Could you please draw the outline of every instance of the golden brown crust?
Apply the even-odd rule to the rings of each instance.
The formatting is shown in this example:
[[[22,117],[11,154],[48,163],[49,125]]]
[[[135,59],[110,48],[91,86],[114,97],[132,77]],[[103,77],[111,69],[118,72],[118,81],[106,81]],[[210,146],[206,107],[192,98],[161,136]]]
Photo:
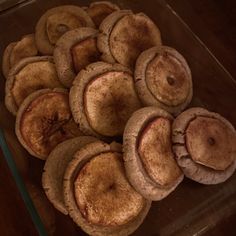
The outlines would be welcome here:
[[[8,77],[8,73],[12,67],[24,58],[36,56],[38,53],[38,51],[36,47],[34,38],[34,34],[31,34],[23,36],[21,40],[17,42],[13,42],[8,45],[5,50],[3,56],[3,60],[2,67],[3,73],[6,79]]]
[[[118,21],[123,17],[126,15],[132,14],[132,11],[130,10],[120,10],[114,12],[105,18],[102,22],[99,27],[100,34],[98,35],[98,39],[97,44],[98,48],[102,54],[101,58],[103,59],[101,60],[111,63],[115,63],[116,61],[112,54],[110,49],[110,45],[109,41],[110,39],[110,35],[117,21]]]
[[[152,47],[161,45],[161,38],[159,29],[149,17],[142,13],[134,14],[127,15],[118,20],[113,28],[111,33],[109,37],[109,45],[111,53],[116,61],[117,62],[126,66],[130,68],[134,68],[136,60],[141,52]]]
[[[106,152],[95,156],[83,166],[75,180],[75,198],[78,206],[83,216],[89,223],[104,226],[119,226],[127,223],[139,214],[145,203],[145,199],[133,189],[127,181],[125,174],[122,157],[122,154],[117,152]],[[130,204],[126,204],[128,200]]]
[[[232,146],[233,146],[232,142],[235,138],[235,135],[233,135],[232,131],[228,129],[226,125],[222,122],[214,118],[202,117],[197,117],[196,119],[190,122],[186,131],[186,142],[187,148],[193,160],[198,163],[206,166],[216,170],[224,170],[229,167],[234,160],[233,155],[229,155],[229,153],[232,153]],[[224,146],[224,148],[221,147]]]
[[[87,9],[87,11],[89,15],[92,19],[96,26],[96,27],[100,27],[99,26],[104,19],[113,12],[121,9],[115,4],[107,1],[98,1],[100,2],[95,2],[91,3]]]
[[[116,89],[116,85],[113,83],[117,78],[119,79],[121,74],[131,75],[129,69],[121,65],[117,64],[112,65],[104,62],[98,62],[89,65],[86,69],[81,71],[76,78],[70,91],[70,104],[75,121],[79,124],[83,132],[87,134],[102,138],[110,136],[121,135],[125,124],[132,112],[140,107],[140,104],[133,87],[133,81],[130,81],[131,76],[123,76],[128,80],[123,82],[128,85],[122,89]],[[116,72],[118,76],[113,79],[108,76],[110,72]],[[112,112],[116,109],[120,109],[123,113],[119,116]],[[121,102],[115,103],[115,99],[119,98]],[[117,80],[117,87],[122,86]],[[130,95],[128,100],[126,94]],[[125,107],[120,107],[121,103]],[[116,131],[119,127],[118,133]],[[113,98],[111,95],[113,92]],[[99,120],[97,116],[97,115],[99,115]],[[118,121],[115,124],[114,121]]]
[[[85,112],[89,123],[92,129],[93,129],[98,133],[104,136],[122,136],[124,128],[127,121],[134,111],[140,108],[140,103],[135,92],[133,82],[133,78],[129,73],[117,71],[111,71],[98,76],[94,79],[88,83],[84,93],[84,100]]]
[[[84,146],[97,140],[96,138],[89,136],[82,136],[70,139],[69,139],[57,145],[52,151],[49,155],[45,163],[44,167],[44,171],[42,177],[42,184],[46,194],[48,198],[51,202],[55,208],[64,214],[68,214],[64,201],[63,194],[63,181],[65,170],[67,167],[68,163],[72,160],[74,153]]]
[[[99,61],[100,57],[100,54],[97,48],[97,42],[96,38],[87,38],[73,47],[72,47],[71,51],[73,62],[73,63],[75,70],[76,74],[77,73],[88,65],[94,62]]]
[[[12,68],[9,73],[8,78],[6,82],[5,93],[5,103],[7,108],[12,114],[16,115],[18,109],[20,105],[27,96],[33,92],[40,89],[46,88],[50,88],[63,87],[58,79],[55,67],[53,57],[43,56],[41,57],[30,57],[23,59],[18,63],[14,66]]]
[[[190,102],[192,98],[192,83],[191,72],[186,61],[175,49],[165,46],[159,47],[154,47],[147,50],[142,53],[137,60],[135,70],[135,85],[137,89],[138,94],[144,105],[151,106],[157,106],[164,109],[173,114],[177,114],[187,106]]]
[[[159,108],[155,107],[146,107],[141,109],[140,109],[133,114],[127,123],[125,129],[123,137],[123,147],[124,157],[126,172],[130,182],[136,190],[146,198],[153,200],[161,200],[173,191],[183,179],[183,174],[177,171],[175,176],[176,178],[172,182],[168,182],[168,185],[164,185],[155,181],[156,178],[151,178],[147,172],[144,167],[141,159],[138,152],[138,145],[140,138],[140,136],[149,123],[156,119],[161,117],[169,120],[173,120],[173,117],[167,112]],[[178,170],[177,164],[171,161],[171,166],[166,166],[166,168],[173,168],[173,163],[175,167],[173,171]],[[170,152],[171,146],[167,148]],[[171,154],[170,158],[174,158]],[[156,146],[153,147],[156,148]]]
[[[78,174],[83,168],[93,157],[98,156],[102,153],[113,153],[117,151],[117,148],[113,149],[114,143],[113,145],[109,145],[100,141],[87,145],[75,154],[75,158],[69,164],[65,174],[64,183],[64,194],[65,202],[68,208],[69,213],[73,220],[87,233],[91,235],[97,236],[112,235],[117,236],[121,236],[130,235],[141,224],[147,213],[150,207],[150,201],[142,199],[144,200],[143,207],[139,214],[127,223],[120,225],[112,226],[96,224],[92,224],[85,219],[79,209],[74,196],[74,182],[78,175]],[[101,190],[97,183],[95,186],[95,192],[98,191],[102,194]],[[100,182],[104,187],[108,180],[106,177],[104,181]],[[110,197],[111,193],[107,194],[104,194],[102,198],[103,200],[106,195]],[[98,168],[96,172],[102,174]],[[112,174],[109,170],[107,173]],[[104,169],[109,168],[109,165]],[[85,191],[88,193],[91,191]]]
[[[10,63],[10,56],[12,51],[14,47],[17,43],[18,42],[13,42],[9,44],[5,49],[3,54],[2,69],[3,74],[6,79],[7,79],[10,68],[11,68]]]
[[[186,98],[188,95],[190,88],[190,84],[187,78],[189,75],[179,60],[167,52],[162,55],[159,55],[150,62],[147,68],[146,73],[146,82],[149,89],[161,102],[165,103],[170,106],[175,106],[181,103],[185,102]]]
[[[64,5],[50,9],[44,13],[39,20],[36,26],[35,32],[35,36],[36,44],[40,52],[45,55],[52,55],[55,43],[64,33],[70,30],[80,27],[94,27],[94,23],[86,12],[81,8],[77,6],[68,5]]]
[[[176,164],[175,158],[172,149],[171,137],[172,125],[172,120],[165,118],[160,117],[155,119],[146,125],[141,132],[139,136],[138,147],[138,153],[141,160],[147,173],[154,181],[162,186],[170,186],[182,175],[180,168]]]
[[[70,87],[77,73],[74,69],[72,54],[72,51],[71,51],[74,46],[87,39],[92,39],[96,40],[98,32],[98,31],[92,28],[84,27],[76,29],[70,31],[66,33],[60,38],[56,44],[54,52],[54,58],[58,75],[60,80],[66,87]],[[94,51],[92,51],[89,55],[85,55],[84,59],[90,61],[88,62],[92,62],[97,59],[95,58],[89,58],[89,56],[97,56],[97,51],[94,55]],[[83,65],[87,66],[87,62],[83,63]]]
[[[174,151],[179,165],[187,177],[203,184],[217,184],[226,181],[234,172],[236,168],[236,163],[235,159],[236,153],[235,143],[236,137],[236,133],[234,127],[223,117],[216,113],[210,112],[202,108],[190,108],[178,116],[174,122],[172,134],[173,150]]]
[[[24,58],[36,56],[38,54],[38,50],[35,43],[35,39],[34,34],[31,34],[23,36],[21,40],[17,42],[12,51],[9,59],[10,61],[10,65],[11,67],[18,63],[18,62]]]
[[[81,132],[77,126],[74,122],[71,116],[70,108],[69,107],[68,94],[66,90],[57,88],[58,89],[43,89],[35,92],[28,96],[21,105],[17,114],[16,121],[16,132],[18,139],[26,150],[32,155],[41,159],[45,160],[52,149],[59,143],[69,138],[80,136]]]

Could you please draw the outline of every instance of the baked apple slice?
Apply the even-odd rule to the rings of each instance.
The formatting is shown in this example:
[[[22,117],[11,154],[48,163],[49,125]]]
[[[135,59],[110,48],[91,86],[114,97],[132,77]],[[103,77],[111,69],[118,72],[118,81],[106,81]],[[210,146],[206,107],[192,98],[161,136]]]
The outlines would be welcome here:
[[[34,34],[31,34],[23,36],[21,40],[17,42],[13,42],[8,45],[5,50],[3,55],[2,70],[5,77],[6,79],[8,76],[8,74],[11,68],[16,64],[22,59],[35,56],[38,54],[38,50],[35,43]]]
[[[189,67],[186,61],[181,54],[174,49],[166,46],[159,47],[154,47],[143,52],[138,58],[136,63],[135,72],[135,85],[137,89],[138,94],[143,104],[147,106],[157,106],[169,112],[174,114],[178,114],[182,110],[191,102],[193,92],[192,85],[192,81],[191,72]]]
[[[102,21],[109,15],[115,11],[120,10],[120,8],[115,4],[108,1],[98,1],[100,2],[95,2],[91,3],[87,9],[86,10],[89,15],[92,19],[96,26],[97,27],[99,27]]]
[[[100,60],[100,53],[97,48],[97,39],[98,31],[92,28],[83,27],[83,28],[74,29],[64,34],[58,41],[55,47],[54,54],[54,58],[58,75],[60,80],[66,87],[70,87],[74,79],[79,71],[85,68],[89,64]]]
[[[122,10],[114,12],[104,19],[99,28],[100,32],[101,32],[98,38],[98,47],[102,54],[102,59],[110,63],[119,63],[133,69],[135,65],[136,60],[141,52],[152,47],[161,45],[161,39],[160,32],[158,28],[150,18],[143,13],[134,14],[128,10]]]
[[[90,65],[80,72],[75,79],[72,87],[70,91],[70,105],[75,122],[79,124],[83,132],[88,135],[92,135],[100,138],[122,136],[125,125],[127,121],[134,111],[140,108],[141,106],[134,87],[133,77],[131,71],[127,68],[118,64],[114,64],[114,65],[102,62],[97,62]]]
[[[35,36],[36,44],[40,52],[44,55],[52,55],[53,53],[54,47],[58,39],[65,33],[70,30],[81,27],[94,27],[94,23],[88,14],[81,8],[77,6],[69,5],[63,5],[65,6],[60,6],[50,9],[43,14],[37,23],[35,31]]]
[[[12,68],[8,74],[8,78],[6,82],[5,95],[5,103],[7,108],[12,114],[16,115],[19,107],[25,98],[30,94],[40,89],[47,88],[58,88],[63,87],[58,78],[53,58],[46,56],[40,57],[30,57],[23,59]]]
[[[113,235],[121,236],[129,235],[135,231],[143,221],[149,210],[151,202],[142,197],[129,183],[126,177],[122,156],[122,147],[115,143],[109,144],[98,141],[87,145],[74,154],[74,158],[69,164],[66,170],[64,180],[64,197],[66,205],[70,215],[76,224],[78,224],[87,234],[96,236]]]
[[[97,141],[97,139],[93,137],[89,136],[82,136],[69,139],[59,144],[52,150],[47,159],[44,166],[44,171],[42,177],[42,184],[46,194],[48,198],[56,209],[62,213],[67,215],[68,213],[64,202],[63,193],[63,182],[64,174],[68,164],[73,159],[74,153],[87,144]]]
[[[20,142],[25,149],[32,155],[41,159],[45,160],[49,154],[54,148],[58,144],[70,138],[71,138],[83,135],[76,124],[75,124],[71,114],[68,98],[68,92],[63,89],[43,89],[35,92],[29,95],[24,101],[21,105],[17,114],[16,121],[16,134]]]
[[[173,117],[166,111],[156,107],[145,107],[135,112],[128,121],[123,136],[123,145],[124,157],[126,172],[130,182],[138,192],[148,199],[155,200],[161,200],[171,193],[179,184],[183,179],[183,174],[181,170],[178,166],[173,152],[172,151],[172,145],[171,138]]]
[[[234,173],[236,166],[236,132],[232,124],[220,115],[202,108],[199,108],[190,108],[179,115],[173,123],[173,134],[172,138],[173,144],[173,150],[175,153],[177,162],[187,177],[197,182],[204,184],[217,184],[225,181]]]

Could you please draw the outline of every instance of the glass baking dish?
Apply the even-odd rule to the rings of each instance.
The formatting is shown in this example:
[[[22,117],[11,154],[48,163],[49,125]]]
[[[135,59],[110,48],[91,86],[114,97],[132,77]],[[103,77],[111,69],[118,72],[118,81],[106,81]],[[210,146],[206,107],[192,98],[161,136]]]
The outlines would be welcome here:
[[[236,230],[232,223],[236,221],[236,173],[229,180],[222,184],[214,186],[205,186],[186,179],[183,182],[174,192],[165,199],[159,202],[153,202],[152,207],[147,217],[142,225],[133,235],[141,236],[146,235],[151,236],[158,235],[162,236],[175,235],[223,235],[223,230],[228,229],[224,233],[224,235],[236,235]],[[127,8],[131,9],[135,12],[143,12],[153,19],[160,29],[162,35],[163,43],[175,48],[184,55],[188,62],[192,71],[194,94],[193,100],[190,106],[200,106],[219,113],[225,116],[236,128],[236,112],[235,108],[236,100],[236,82],[207,48],[185,23],[165,1],[152,0],[148,1],[136,0],[112,0],[122,8]],[[14,128],[14,118],[6,109],[4,105],[4,89],[5,79],[0,74],[0,126],[1,130],[0,141],[4,155],[12,172],[13,176],[27,207],[34,223],[40,235],[47,235],[46,231],[38,214],[33,205],[25,186],[25,183],[29,181],[40,187],[43,162],[30,156],[19,144],[15,135]],[[1,12],[0,15],[0,63],[2,63],[2,56],[4,49],[10,42],[19,40],[25,34],[33,33],[35,25],[40,16],[48,9],[55,6],[65,4],[73,4],[81,6],[89,5],[89,1],[77,0],[55,0],[51,1],[41,0],[36,1],[26,1]],[[56,227],[54,235],[86,235],[68,217],[64,216],[55,210],[56,218]],[[29,169],[26,176],[20,175],[21,171],[21,161],[26,158],[29,163]]]

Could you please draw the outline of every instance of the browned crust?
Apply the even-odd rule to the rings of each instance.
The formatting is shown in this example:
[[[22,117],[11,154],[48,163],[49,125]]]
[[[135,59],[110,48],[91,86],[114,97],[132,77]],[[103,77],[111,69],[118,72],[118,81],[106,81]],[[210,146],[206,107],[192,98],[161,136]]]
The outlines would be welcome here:
[[[97,5],[102,5],[100,4],[105,5],[106,5],[115,10],[120,10],[119,6],[111,2],[107,1],[96,1],[98,2],[94,2],[90,3],[89,8],[90,8]]]
[[[149,48],[154,46],[158,46],[162,45],[160,32],[158,28],[152,20],[148,16],[141,12],[140,13],[127,15],[117,21],[112,30],[109,36],[109,45],[111,53],[117,62],[126,66],[133,69],[135,65],[136,60],[140,53]]]
[[[29,34],[25,35],[18,41],[13,49],[11,54],[10,57],[10,65],[11,67],[18,63],[20,60],[24,58],[36,56],[38,54],[38,50],[36,47],[34,34]],[[30,48],[30,52],[29,50]]]
[[[94,27],[94,24],[92,20],[86,12],[81,8],[77,6],[69,5],[63,5],[65,6],[61,6],[50,9],[43,14],[37,23],[35,30],[35,39],[38,49],[42,54],[47,55],[53,55],[54,45],[50,43],[47,34],[45,30],[45,25],[48,17],[53,14],[57,13],[57,12],[62,10],[70,12],[80,17],[84,18],[88,27]]]
[[[118,6],[115,4],[108,1],[97,1],[99,2],[94,2],[90,3],[89,7],[86,9],[88,13],[98,28],[101,23],[105,18],[102,21],[100,18],[99,22],[96,22],[96,16],[95,14],[95,18],[93,14],[91,14],[91,10],[92,10],[97,7],[99,7],[99,4],[102,8],[104,6],[113,11],[117,11],[120,10],[119,6]]]
[[[175,49],[165,46],[160,46],[162,47],[154,47],[147,50],[142,53],[141,53],[136,62],[135,73],[135,85],[137,89],[137,92],[140,98],[144,105],[149,106],[156,106],[161,108],[175,115],[182,111],[190,102],[191,102],[193,94],[191,72],[187,63],[183,56],[176,51]],[[187,72],[189,76],[190,88],[189,93],[185,101],[182,103],[176,106],[169,106],[163,103],[153,96],[153,95],[149,89],[146,82],[146,70],[148,65],[156,56],[156,55],[164,53],[166,51],[170,53],[180,60],[183,65],[186,69]]]
[[[118,21],[126,15],[131,14],[132,14],[132,11],[130,10],[120,10],[114,12],[105,18],[99,27],[100,34],[98,35],[98,39],[97,44],[98,48],[102,54],[101,58],[103,59],[101,60],[111,63],[115,63],[116,61],[112,54],[110,50],[110,45],[109,41],[110,35],[113,29],[113,28],[117,22]]]
[[[15,130],[17,137],[20,142],[25,149],[32,155],[40,159],[45,160],[45,157],[43,157],[34,152],[27,144],[24,140],[21,133],[21,129],[20,125],[22,117],[27,109],[27,108],[32,101],[38,97],[44,94],[46,94],[50,92],[58,92],[68,94],[68,92],[66,89],[56,88],[54,89],[45,89],[39,90],[31,94],[24,100],[19,109],[17,113],[16,119]]]
[[[97,140],[96,138],[89,136],[82,136],[74,138],[65,141],[57,145],[52,151],[49,155],[45,163],[44,167],[44,171],[42,177],[42,185],[48,198],[55,208],[65,215],[69,214],[68,213],[64,202],[63,195],[63,179],[65,170],[67,167],[68,163],[72,160],[74,153],[84,146]]]
[[[8,74],[10,70],[15,64],[12,55],[14,56],[18,49],[18,53],[19,51],[19,47],[16,47],[20,44],[22,46],[21,42],[26,38],[31,38],[34,42],[34,34],[26,34],[28,35],[24,35],[19,41],[10,43],[6,48],[3,55],[2,70],[5,77],[7,80]],[[36,53],[35,53],[30,56],[28,55],[27,57],[35,56],[38,54]],[[34,45],[36,48],[35,42]],[[22,50],[22,47],[21,48]]]
[[[14,47],[17,43],[18,42],[13,42],[9,44],[5,49],[3,54],[2,69],[3,74],[6,79],[7,79],[8,75],[9,72],[11,67],[10,62],[10,56],[12,51]]]
[[[80,211],[74,198],[73,188],[74,180],[78,173],[85,163],[93,157],[102,153],[112,151],[117,152],[117,147],[115,148],[111,145],[99,141],[92,143],[87,145],[75,154],[74,158],[69,164],[66,170],[64,178],[64,195],[65,203],[67,207],[70,216],[71,216],[75,223],[79,225],[84,231],[90,235],[99,236],[122,236],[129,235],[135,231],[143,221],[147,214],[151,206],[151,202],[147,200],[145,205],[140,213],[136,218],[124,225],[111,227],[105,226],[93,225],[87,221],[82,215]]]
[[[76,76],[76,74],[74,71],[73,62],[71,54],[71,47],[72,47],[76,44],[88,38],[93,38],[97,37],[98,31],[95,29],[82,27],[84,28],[80,28],[73,30],[69,31],[66,33],[57,41],[54,52],[54,58],[58,76],[61,82],[64,86],[69,87],[71,86],[73,81]]]
[[[95,62],[97,63],[93,63],[88,66],[77,75],[70,90],[69,99],[71,109],[75,122],[79,124],[81,129],[85,134],[94,136],[100,138],[106,138],[100,134],[96,132],[91,128],[88,120],[86,116],[84,100],[84,94],[86,87],[91,80],[95,77],[106,72],[115,71],[122,71],[130,73],[132,72],[127,68],[119,64],[113,64],[113,65],[103,62]]]
[[[148,199],[157,201],[162,199],[171,193],[178,185],[183,179],[183,175],[180,176],[172,185],[164,187],[153,181],[146,172],[143,166],[139,156],[137,148],[138,140],[140,134],[145,125],[149,122],[159,117],[163,117],[168,119],[173,120],[173,117],[166,111],[156,107],[146,107],[142,108],[135,112],[133,114],[127,123],[125,129],[123,137],[123,149],[126,172],[128,178],[130,182],[136,190],[146,198]]]
[[[89,6],[81,6],[82,9],[86,11],[87,11],[88,7]]]
[[[23,59],[18,63],[14,66],[13,66],[9,72],[5,87],[5,104],[8,110],[14,115],[16,115],[18,110],[18,106],[16,104],[13,96],[11,91],[15,81],[15,75],[19,73],[19,71],[23,69],[24,67],[30,63],[32,63],[42,61],[48,61],[54,63],[53,57],[47,56],[38,56],[34,57],[30,57]]]
[[[217,113],[211,112],[203,108],[194,107],[196,108],[191,108],[185,111],[178,116],[173,123],[172,129],[172,134],[173,150],[176,156],[176,159],[179,165],[182,169],[185,175],[189,178],[197,182],[204,184],[216,184],[221,183],[227,180],[234,172],[236,168],[236,161],[233,161],[231,165],[227,169],[223,171],[215,170],[205,166],[197,163],[193,161],[186,147],[185,142],[185,132],[187,128],[189,123],[198,116],[202,116],[209,117],[217,119],[221,121],[230,129],[234,132],[236,138],[236,132],[232,124],[223,117]],[[235,157],[236,159],[236,152]]]

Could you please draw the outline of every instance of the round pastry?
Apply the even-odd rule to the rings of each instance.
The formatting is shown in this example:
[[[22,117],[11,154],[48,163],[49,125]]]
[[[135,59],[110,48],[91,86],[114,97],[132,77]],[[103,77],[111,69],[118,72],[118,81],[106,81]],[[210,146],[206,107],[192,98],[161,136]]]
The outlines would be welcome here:
[[[12,68],[8,74],[8,78],[6,82],[5,93],[5,103],[7,108],[12,114],[16,115],[19,107],[26,97],[33,92],[40,89],[47,88],[52,88],[63,87],[58,78],[54,62],[52,57],[44,56],[40,57],[39,56],[35,57],[30,57],[23,59]]]
[[[8,76],[9,70],[22,59],[25,58],[35,56],[38,54],[38,51],[35,44],[34,34],[31,34],[23,36],[21,40],[17,42],[13,42],[8,45],[5,50],[3,55],[2,70],[5,77],[6,79]]]
[[[77,6],[65,5],[66,6],[61,6],[50,9],[44,13],[39,20],[36,26],[35,32],[35,36],[36,44],[40,52],[45,55],[52,55],[54,46],[59,38],[65,33],[70,30],[81,27],[94,27],[94,23],[88,14],[81,8]]]
[[[138,58],[136,63],[135,72],[135,84],[139,96],[144,105],[149,106],[157,106],[164,109],[169,112],[175,114],[179,113],[182,110],[191,102],[193,91],[192,87],[192,83],[191,72],[186,61],[181,54],[178,53],[175,49],[165,46],[159,47],[154,47],[143,52]]]
[[[2,65],[2,72],[5,78],[7,79],[9,71],[11,67],[9,59],[12,51],[14,47],[17,43],[15,42],[13,42],[9,44],[5,49],[3,54]]]
[[[234,173],[236,166],[236,132],[233,126],[224,118],[218,114],[202,108],[190,108],[179,115],[173,123],[173,136],[172,134],[173,150],[175,153],[177,162],[182,169],[186,177],[203,184],[217,184],[225,181]]]
[[[97,62],[90,65],[80,72],[75,79],[72,87],[70,91],[70,105],[75,122],[79,124],[82,131],[86,134],[95,136],[100,138],[109,137],[122,136],[124,128],[127,121],[134,111],[140,108],[140,103],[135,90],[132,74],[129,69],[121,65],[117,64],[112,65],[104,62]]]
[[[60,80],[66,87],[70,87],[74,79],[79,71],[84,68],[89,64],[93,62],[99,61],[100,54],[97,48],[97,37],[98,31],[92,28],[87,28],[83,27],[83,28],[74,29],[66,33],[57,41],[54,52],[54,58],[58,75]]]
[[[115,4],[108,1],[98,1],[100,2],[95,2],[91,3],[87,9],[86,10],[89,15],[95,24],[97,28],[98,27],[99,27],[102,21],[109,15],[113,12],[121,9]]]
[[[71,113],[69,105],[68,97],[68,93],[66,90],[57,88],[58,89],[45,89],[39,90],[29,95],[24,101],[21,105],[17,114],[16,121],[16,134],[20,142],[25,149],[32,155],[41,159],[45,160],[49,154],[53,149],[56,145],[65,140],[70,138],[82,135],[82,133],[74,122]]]
[[[117,62],[121,64],[129,67],[134,68],[136,60],[140,53],[147,49],[152,47],[161,45],[161,38],[159,29],[157,27],[149,17],[142,13],[134,14],[128,10],[122,10],[114,12],[104,19],[99,28],[101,32],[98,38],[98,47],[102,54],[102,59],[108,62],[113,63]]]
[[[42,184],[46,194],[48,198],[51,202],[55,208],[64,214],[68,214],[64,201],[63,194],[63,181],[65,170],[67,167],[68,163],[72,160],[74,153],[87,144],[94,142],[98,139],[90,136],[81,136],[79,137],[73,138],[65,141],[57,145],[52,151],[49,155],[45,163],[44,167],[44,171],[42,177]]]
[[[121,146],[115,143],[109,144],[98,141],[87,145],[74,154],[74,158],[69,164],[66,170],[64,180],[64,198],[69,214],[75,222],[87,233],[94,236],[102,236],[107,235],[122,236],[129,235],[135,231],[143,221],[149,210],[151,202],[147,200],[137,193],[129,183],[126,177],[123,163]]]
[[[175,160],[174,154],[172,151],[171,135],[173,118],[168,112],[156,107],[145,107],[135,112],[128,121],[123,136],[123,147],[125,166],[127,176],[130,182],[136,190],[146,198],[152,200],[161,200],[173,191],[183,179],[183,174],[181,170],[178,166]]]

